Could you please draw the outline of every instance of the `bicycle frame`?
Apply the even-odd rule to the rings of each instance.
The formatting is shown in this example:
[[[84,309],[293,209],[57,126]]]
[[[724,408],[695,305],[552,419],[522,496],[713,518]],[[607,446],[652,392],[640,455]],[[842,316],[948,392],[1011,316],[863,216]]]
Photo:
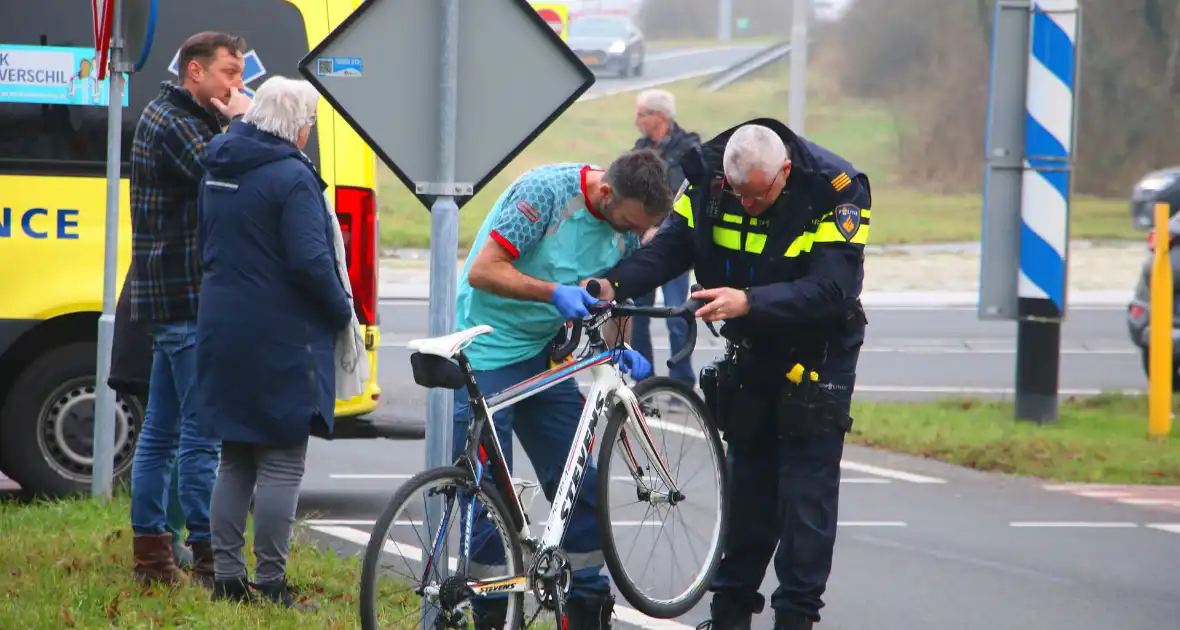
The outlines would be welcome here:
[[[562,364],[486,398],[480,393],[471,367],[462,351],[455,357],[465,375],[474,418],[469,427],[465,455],[455,464],[470,465],[478,483],[484,473],[488,473],[509,506],[511,523],[532,551],[561,547],[592,454],[596,428],[608,409],[620,404],[627,415],[623,428],[638,429],[631,432],[640,436],[639,445],[653,464],[656,475],[665,483],[670,495],[679,495],[679,489],[668,471],[666,463],[656,447],[638,399],[611,361],[616,350],[596,349],[589,357]],[[592,374],[592,382],[556,492],[544,532],[538,541],[529,531],[530,519],[512,483],[492,417],[495,412],[542,392],[587,370]],[[504,576],[492,579],[471,581],[467,584],[475,595],[527,591],[532,586],[529,576]],[[459,568],[460,574],[466,574],[471,535],[472,519],[469,511]],[[629,454],[627,461],[630,473],[637,482],[641,481],[634,458]],[[630,447],[625,437],[620,443]]]
[[[544,552],[561,546],[592,455],[596,429],[606,410],[621,407],[625,415],[619,442],[624,448],[630,474],[637,484],[644,484],[627,435],[627,429],[640,436],[639,444],[649,459],[656,474],[668,489],[666,498],[675,501],[683,497],[654,441],[637,396],[624,381],[612,360],[619,349],[608,347],[599,330],[610,318],[637,316],[662,317],[684,317],[689,326],[685,347],[668,361],[670,367],[688,356],[695,346],[696,330],[694,314],[705,302],[691,299],[682,306],[670,308],[640,307],[628,304],[613,304],[584,320],[574,320],[570,341],[554,351],[557,356],[567,356],[576,349],[583,327],[588,333],[590,355],[575,361],[568,361],[486,398],[480,391],[471,365],[462,349],[452,350],[452,355],[462,372],[474,418],[468,428],[465,451],[453,464],[471,468],[477,489],[487,471],[509,507],[510,524],[531,553]],[[557,488],[545,530],[539,540],[530,535],[528,515],[513,484],[493,421],[493,413],[546,390],[586,370],[592,375],[592,381]],[[533,572],[466,581],[469,595],[475,596],[530,591],[534,586]],[[461,546],[458,575],[468,575],[474,504],[474,496],[467,511],[468,516]],[[449,519],[449,514],[439,524],[430,558],[436,556]],[[586,286],[590,295],[599,295],[597,280]]]

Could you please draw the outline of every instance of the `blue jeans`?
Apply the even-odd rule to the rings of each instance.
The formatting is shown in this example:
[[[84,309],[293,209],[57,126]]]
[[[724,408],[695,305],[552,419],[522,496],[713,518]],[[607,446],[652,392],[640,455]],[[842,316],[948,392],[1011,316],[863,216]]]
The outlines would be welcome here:
[[[168,531],[166,507],[174,461],[177,469],[179,501],[189,533],[187,543],[210,541],[209,509],[219,459],[220,441],[206,435],[199,424],[196,414],[196,321],[185,322],[153,325],[150,331],[153,337],[153,358],[146,415],[138,440],[131,473],[131,524],[135,535],[161,534]]]
[[[652,365],[654,376],[656,364],[654,360],[650,330],[651,318],[645,317],[631,317],[631,347],[647,358]],[[665,306],[678,306],[687,300],[689,285],[688,272],[668,282],[661,287]],[[665,319],[669,332],[672,356],[686,344],[687,323],[681,319]],[[690,356],[684,361],[671,369],[669,376],[687,382],[690,386],[695,385],[696,379]],[[653,306],[655,301],[655,291],[635,299],[636,305]]]
[[[545,497],[552,503],[569,454],[585,401],[574,379],[569,379],[493,415],[493,420],[506,463],[511,472],[513,466],[512,435],[514,431],[532,464]],[[563,545],[574,569],[571,599],[609,592],[609,578],[601,573],[604,564],[596,518],[597,469],[592,459],[586,466],[585,476],[569,522]],[[504,576],[504,553],[493,526],[489,523],[481,505],[477,504],[475,522],[472,527],[471,554],[472,574],[476,577]],[[481,391],[488,396],[532,377],[548,369],[548,356],[544,352],[532,358],[500,369],[474,372]],[[456,457],[462,454],[472,415],[466,388],[455,392],[453,439],[453,452]],[[460,525],[466,527],[465,508]]]

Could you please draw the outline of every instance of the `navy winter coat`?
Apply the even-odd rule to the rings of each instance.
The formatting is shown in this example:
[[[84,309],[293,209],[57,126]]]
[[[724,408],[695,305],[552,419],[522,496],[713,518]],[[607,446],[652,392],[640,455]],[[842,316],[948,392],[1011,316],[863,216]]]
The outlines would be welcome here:
[[[308,439],[313,422],[323,422],[330,433],[334,418],[335,392],[333,348],[337,333],[350,324],[352,308],[336,270],[332,231],[323,194],[326,185],[295,145],[238,120],[208,144],[202,160],[206,170],[199,199],[199,240],[203,273],[197,324],[197,379],[198,413],[203,425],[223,440],[277,446],[295,446]]]

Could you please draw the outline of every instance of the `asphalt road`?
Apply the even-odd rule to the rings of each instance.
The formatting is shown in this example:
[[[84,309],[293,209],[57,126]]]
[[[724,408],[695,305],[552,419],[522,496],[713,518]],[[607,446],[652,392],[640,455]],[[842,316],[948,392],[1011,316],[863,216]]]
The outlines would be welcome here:
[[[640,89],[669,82],[701,76],[722,70],[761,50],[760,46],[737,45],[711,48],[671,49],[649,50],[646,57],[643,75],[638,77],[622,78],[607,76],[599,76],[596,82],[583,97],[584,100],[624,91]]]
[[[1180,512],[1127,505],[1047,490],[1036,483],[961,470],[939,464],[849,447],[845,453],[837,549],[821,627],[844,630],[925,630],[1021,628],[1044,630],[1156,630],[1173,627],[1180,614],[1176,568],[1180,563]],[[314,441],[299,508],[324,543],[347,553],[357,553],[367,541],[371,524],[402,480],[424,467],[422,441],[324,443]],[[708,596],[689,614],[672,622],[647,620],[619,597],[616,610],[620,624],[669,630],[688,630],[708,616]],[[536,479],[517,442],[516,477]],[[548,504],[542,496],[533,504],[534,521],[544,522]],[[616,518],[618,536],[626,544],[638,534]],[[769,598],[777,582],[772,568],[760,591]],[[755,619],[755,628],[771,628],[770,611]],[[667,561],[657,554],[650,564],[662,568]],[[643,584],[658,589],[658,575]],[[657,443],[665,436],[658,426],[654,431]],[[699,533],[704,524],[691,522]]]
[[[849,446],[845,454],[837,550],[821,627],[848,630],[925,630],[1023,628],[1084,630],[1116,627],[1129,630],[1172,628],[1180,616],[1176,566],[1180,566],[1180,501],[1134,500],[1124,503],[1055,492],[1035,482],[969,471],[921,460]],[[860,397],[891,400],[927,397],[946,391],[1000,395],[1011,385],[1015,332],[1011,324],[978,322],[972,309],[873,309],[868,312],[871,333],[861,362]],[[371,524],[400,483],[426,466],[422,440],[312,443],[299,509],[327,544],[354,553],[367,541]],[[1138,357],[1127,340],[1119,308],[1072,311],[1063,332],[1062,387],[1068,389],[1143,387]],[[380,372],[386,405],[400,416],[425,417],[425,391],[412,385],[404,342],[423,335],[426,304],[394,301],[382,305],[383,341]],[[692,613],[670,623],[647,620],[619,598],[618,619],[621,624],[677,630],[688,630],[708,616],[708,597]],[[515,477],[537,479],[517,440]],[[549,505],[541,496],[533,505],[534,520],[544,522]],[[694,357],[698,367],[718,351],[703,344]],[[771,568],[761,591],[769,598],[777,581]],[[656,442],[685,432],[654,427]],[[771,628],[770,611],[756,619],[755,628]],[[616,526],[620,536],[634,537],[625,522]],[[660,348],[663,324],[653,326]],[[689,521],[700,532],[705,524]]]

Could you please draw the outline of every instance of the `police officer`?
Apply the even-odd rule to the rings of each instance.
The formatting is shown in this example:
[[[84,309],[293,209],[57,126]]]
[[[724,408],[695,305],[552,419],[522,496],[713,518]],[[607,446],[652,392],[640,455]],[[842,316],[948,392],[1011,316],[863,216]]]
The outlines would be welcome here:
[[[696,314],[706,322],[725,321],[720,333],[727,339],[726,357],[701,371],[701,387],[727,442],[731,489],[725,554],[711,586],[711,630],[747,629],[766,603],[758,590],[771,557],[780,584],[770,598],[777,630],[809,630],[819,620],[836,538],[840,466],[845,434],[850,428],[849,406],[866,322],[859,298],[862,285],[864,245],[868,237],[871,200],[869,178],[836,154],[797,135],[778,120],[759,118],[727,130],[682,158],[692,204],[664,225],[649,244],[608,271],[600,298],[622,300],[642,295],[693,267],[703,289],[691,296],[708,301]],[[798,364],[814,379],[799,378]]]

